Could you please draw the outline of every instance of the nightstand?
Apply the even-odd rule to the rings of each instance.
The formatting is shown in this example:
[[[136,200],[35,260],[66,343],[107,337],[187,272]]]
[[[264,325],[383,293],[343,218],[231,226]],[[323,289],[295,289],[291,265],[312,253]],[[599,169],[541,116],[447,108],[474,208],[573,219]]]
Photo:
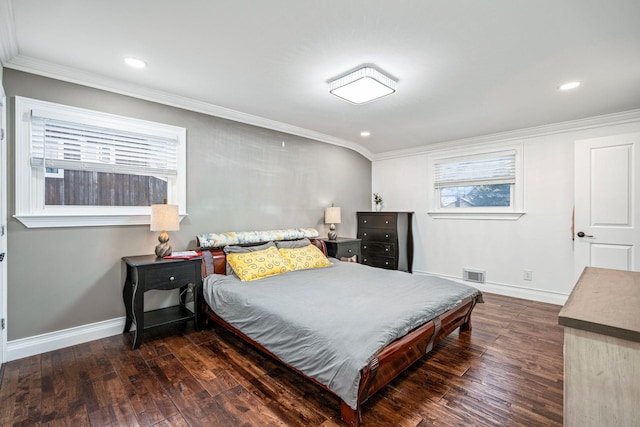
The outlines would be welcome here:
[[[351,257],[356,255],[356,261],[360,263],[361,248],[361,239],[353,238],[338,237],[336,240],[323,239],[326,245],[328,254],[330,256],[339,259],[342,257]]]
[[[198,316],[198,309],[202,295],[202,286],[201,257],[186,259],[168,259],[158,258],[154,255],[123,257],[127,270],[123,292],[123,296],[126,312],[126,318],[124,333],[129,332],[132,324],[136,323],[135,337],[132,349],[137,349],[141,343],[144,330],[157,326],[194,319],[196,329],[199,329],[200,323]],[[144,295],[147,290],[172,290],[180,289],[180,303],[175,306],[144,312]],[[190,284],[193,284],[194,306],[193,312],[186,307],[185,302],[186,292]]]

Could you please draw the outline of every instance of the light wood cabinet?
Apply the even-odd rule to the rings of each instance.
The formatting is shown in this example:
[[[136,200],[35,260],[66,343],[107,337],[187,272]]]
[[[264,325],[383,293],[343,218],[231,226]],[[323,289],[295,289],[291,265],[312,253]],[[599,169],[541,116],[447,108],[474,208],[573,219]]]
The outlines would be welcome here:
[[[640,318],[638,310],[640,306],[640,272],[633,272],[587,267],[581,276],[559,315],[559,323],[564,326],[564,425],[568,427],[638,426],[640,422]]]

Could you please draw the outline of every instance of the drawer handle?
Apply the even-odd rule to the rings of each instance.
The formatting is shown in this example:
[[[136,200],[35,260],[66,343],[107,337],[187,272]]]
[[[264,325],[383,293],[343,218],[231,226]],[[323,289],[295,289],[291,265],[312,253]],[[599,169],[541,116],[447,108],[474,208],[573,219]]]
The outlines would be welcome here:
[[[365,258],[364,257],[363,262],[367,262],[367,258]]]
[[[348,249],[348,253],[352,253],[352,250],[350,249]]]
[[[390,235],[386,234],[385,237],[388,238],[389,236]]]
[[[365,249],[367,249],[367,246],[365,245],[362,247]]]
[[[175,279],[175,277],[174,276],[170,276],[169,280],[172,281],[176,280]]]
[[[385,265],[389,265],[389,264],[388,260],[386,263],[385,261]]]
[[[388,252],[389,250],[389,248],[385,248],[385,251]]]
[[[365,232],[362,234],[365,236],[367,236],[367,233]]]
[[[389,221],[387,220],[384,222],[387,224],[389,224]]]
[[[362,221],[365,223],[367,223],[367,220]]]

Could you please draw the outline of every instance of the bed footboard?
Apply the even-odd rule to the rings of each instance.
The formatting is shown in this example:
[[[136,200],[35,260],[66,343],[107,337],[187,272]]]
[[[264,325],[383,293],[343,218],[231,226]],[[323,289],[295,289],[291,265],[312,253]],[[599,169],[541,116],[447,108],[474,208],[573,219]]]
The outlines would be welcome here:
[[[431,350],[459,326],[461,331],[471,330],[470,319],[471,313],[479,297],[473,297],[466,302],[417,328],[405,336],[388,345],[363,369],[359,389],[358,408],[354,410],[342,401],[341,406],[341,419],[350,426],[357,427],[362,426],[361,406],[366,400]]]

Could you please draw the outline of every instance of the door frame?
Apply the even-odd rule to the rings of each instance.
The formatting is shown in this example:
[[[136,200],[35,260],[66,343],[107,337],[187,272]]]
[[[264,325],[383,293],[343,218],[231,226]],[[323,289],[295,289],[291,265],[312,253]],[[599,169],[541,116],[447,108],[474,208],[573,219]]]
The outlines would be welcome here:
[[[7,173],[7,155],[8,133],[6,124],[7,122],[7,101],[5,92],[0,79],[0,128],[4,133],[4,137],[0,142],[0,246],[0,252],[8,252],[7,247],[7,194],[8,190]],[[4,328],[0,328],[0,366],[6,362],[7,346],[7,332],[8,328],[7,323],[7,256],[5,255],[4,259],[0,264],[0,319],[4,319]]]

